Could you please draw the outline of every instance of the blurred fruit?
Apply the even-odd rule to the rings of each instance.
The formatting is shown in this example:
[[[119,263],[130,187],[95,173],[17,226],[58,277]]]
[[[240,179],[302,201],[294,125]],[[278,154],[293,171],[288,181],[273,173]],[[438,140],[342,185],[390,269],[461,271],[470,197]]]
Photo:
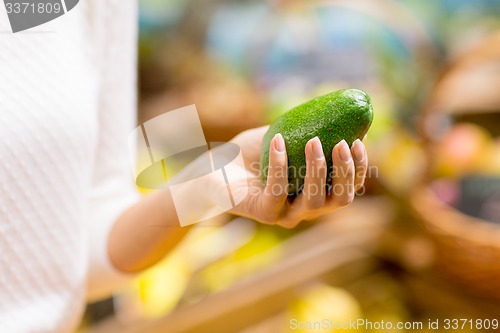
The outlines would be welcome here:
[[[446,133],[442,140],[438,143],[436,151],[436,175],[439,177],[458,177],[470,172],[480,170],[485,164],[485,157],[489,159],[489,151],[490,137],[485,129],[476,125],[466,123],[462,123],[454,126]]]
[[[495,140],[490,142],[488,146],[484,151],[482,155],[481,162],[480,166],[478,171],[493,176],[500,176],[500,137]]]
[[[451,206],[453,206],[457,204],[459,200],[460,194],[460,188],[457,182],[448,179],[442,178],[444,179],[439,179],[432,181],[431,186],[432,190],[441,201]]]
[[[354,283],[349,287],[349,291],[358,299],[363,312],[363,318],[372,323],[379,323],[383,321],[395,325],[399,322],[404,322],[410,319],[408,311],[402,300],[404,293],[399,282],[388,274],[383,273],[379,273],[374,275],[369,276]],[[370,333],[380,333],[390,331],[385,327],[378,327],[374,324],[370,326],[365,326],[366,331]],[[395,327],[391,332],[399,332]]]
[[[343,289],[323,284],[313,286],[302,295],[291,303],[289,309],[289,315],[287,316],[286,333],[291,329],[295,332],[356,332],[361,333],[365,330],[359,329],[351,329],[348,323],[362,318],[361,308],[357,300],[350,293]]]
[[[281,238],[269,228],[259,228],[253,239],[230,255],[225,258],[214,263],[205,268],[201,273],[202,284],[205,289],[211,292],[215,292],[223,289],[235,282],[261,269],[270,265],[279,259],[280,250],[277,246],[280,242]]]
[[[119,298],[118,306],[120,315],[131,318],[135,317],[142,318],[153,318],[162,316],[169,312],[177,305],[183,294],[188,283],[191,272],[190,268],[186,262],[179,257],[174,255],[169,257],[160,264],[152,268],[141,274],[134,280],[129,288],[123,291]]]
[[[409,133],[402,129],[394,128],[374,143],[369,136],[367,143],[367,148],[371,167],[368,174],[368,178],[377,178],[392,192],[400,194],[407,193],[417,185],[422,176],[425,165],[425,154],[420,144]]]

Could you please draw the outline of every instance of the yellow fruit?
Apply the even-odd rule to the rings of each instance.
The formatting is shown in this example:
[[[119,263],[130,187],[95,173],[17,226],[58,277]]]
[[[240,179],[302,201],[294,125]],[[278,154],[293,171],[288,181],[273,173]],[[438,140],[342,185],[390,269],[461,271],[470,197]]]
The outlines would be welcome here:
[[[453,126],[450,131],[448,131],[442,141],[438,144],[436,157],[437,159],[437,176],[457,177],[469,172],[476,171],[481,167],[481,161],[483,155],[490,143],[490,137],[485,129],[476,125],[464,123]]]
[[[350,293],[343,289],[337,288],[321,284],[323,285],[317,285],[308,290],[302,295],[290,304],[285,331],[302,332],[354,332],[363,333],[362,329],[355,330],[350,328],[350,321],[355,322],[362,317],[359,303]]]

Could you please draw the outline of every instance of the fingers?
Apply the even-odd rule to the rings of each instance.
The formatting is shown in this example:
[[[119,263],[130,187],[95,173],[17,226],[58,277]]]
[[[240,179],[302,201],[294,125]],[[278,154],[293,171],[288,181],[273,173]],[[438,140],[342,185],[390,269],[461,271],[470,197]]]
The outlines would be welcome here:
[[[352,144],[351,150],[354,161],[355,171],[354,190],[357,191],[363,187],[366,176],[368,165],[368,160],[365,147],[363,143],[358,139]]]
[[[355,192],[354,189],[355,171],[355,167],[349,147],[345,140],[343,140],[334,147],[332,154],[333,165],[332,172],[332,179],[333,177],[331,192],[331,199],[336,207],[341,207],[350,204],[353,200]]]
[[[314,210],[322,207],[325,202],[327,167],[321,143],[318,137],[315,137],[308,142],[305,147],[306,163],[306,175],[304,183],[304,188],[302,194],[304,207],[308,210]]]
[[[368,159],[364,145],[359,139],[354,142],[350,149],[348,145],[344,139],[336,145],[332,152],[333,167],[332,172],[331,197],[328,197],[326,192],[327,167],[320,140],[316,136],[306,144],[305,151],[307,168],[303,191],[288,208],[285,215],[279,220],[278,225],[287,228],[292,228],[296,226],[303,220],[316,216],[321,212],[330,211],[349,204],[354,200],[355,191],[360,189],[363,185],[365,180],[368,166]],[[282,180],[281,186],[285,188],[287,180]],[[279,204],[283,204],[287,196],[283,196]],[[328,199],[328,205],[324,204]]]
[[[273,224],[276,222],[287,197],[288,189],[288,167],[285,143],[281,134],[276,134],[274,138],[271,140],[269,154],[269,164],[267,182],[261,200],[262,211],[264,214],[262,218],[263,222]]]
[[[318,136],[308,141],[305,147],[306,163],[306,173],[303,191],[295,200],[286,216],[281,219],[278,224],[284,227],[291,228],[296,226],[299,222],[307,217],[309,213],[323,207],[325,203],[326,189],[326,183],[327,169],[326,162],[321,143]]]

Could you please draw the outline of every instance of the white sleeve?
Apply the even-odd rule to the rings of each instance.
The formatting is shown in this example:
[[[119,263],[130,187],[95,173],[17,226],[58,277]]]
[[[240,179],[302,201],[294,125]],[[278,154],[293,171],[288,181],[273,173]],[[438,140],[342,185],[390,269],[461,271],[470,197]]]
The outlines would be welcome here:
[[[127,208],[138,200],[139,195],[135,189],[128,148],[128,135],[136,127],[136,100],[137,90],[136,85],[137,5],[135,1],[110,0],[106,1],[93,1],[94,6],[101,6],[99,10],[104,16],[99,19],[94,17],[95,22],[100,21],[101,25],[96,31],[96,36],[99,40],[101,77],[99,104],[99,135],[93,177],[88,195],[86,223],[88,227],[89,261],[88,290],[88,299],[93,300],[110,295],[112,291],[127,281],[131,276],[120,272],[113,267],[108,255],[108,239],[111,228],[116,220]]]

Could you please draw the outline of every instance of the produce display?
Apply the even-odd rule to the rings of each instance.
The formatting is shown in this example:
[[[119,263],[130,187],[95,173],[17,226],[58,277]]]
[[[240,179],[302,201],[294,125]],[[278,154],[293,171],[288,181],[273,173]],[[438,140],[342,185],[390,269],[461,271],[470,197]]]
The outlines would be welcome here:
[[[262,143],[260,168],[264,183],[267,179],[270,142],[278,132],[284,138],[288,160],[289,197],[300,193],[306,171],[305,144],[317,135],[321,142],[328,166],[332,172],[332,149],[343,139],[350,145],[357,139],[362,139],[370,159],[364,195],[356,198],[352,205],[318,219],[303,222],[293,230],[238,220],[228,213],[216,221],[207,221],[193,228],[191,236],[157,267],[138,276],[115,303],[120,321],[118,331],[140,319],[162,318],[154,332],[346,332],[335,323],[361,319],[374,323],[423,323],[423,327],[385,329],[365,326],[355,332],[494,332],[494,326],[480,328],[481,324],[500,320],[500,248],[497,237],[500,226],[500,103],[494,87],[498,87],[499,40],[486,37],[500,35],[500,7],[495,0],[381,1],[242,1],[140,0],[139,68],[140,88],[139,119],[144,120],[185,105],[196,104],[207,142],[229,141],[240,132],[272,123]],[[328,239],[346,249],[323,255],[326,241],[317,237],[333,230],[337,233]],[[351,241],[366,232],[371,235],[377,230],[376,244],[360,245]],[[459,318],[469,320],[460,330],[444,326]],[[385,217],[379,225],[368,206],[374,204]],[[345,230],[355,221],[366,222],[373,230],[363,225],[350,234]],[[483,44],[482,51],[468,54],[475,44]],[[173,174],[183,162],[171,165]],[[313,325],[326,322],[320,331]],[[428,326],[439,319],[439,328]],[[309,234],[318,225],[325,228]],[[367,258],[356,260],[361,251]]]

